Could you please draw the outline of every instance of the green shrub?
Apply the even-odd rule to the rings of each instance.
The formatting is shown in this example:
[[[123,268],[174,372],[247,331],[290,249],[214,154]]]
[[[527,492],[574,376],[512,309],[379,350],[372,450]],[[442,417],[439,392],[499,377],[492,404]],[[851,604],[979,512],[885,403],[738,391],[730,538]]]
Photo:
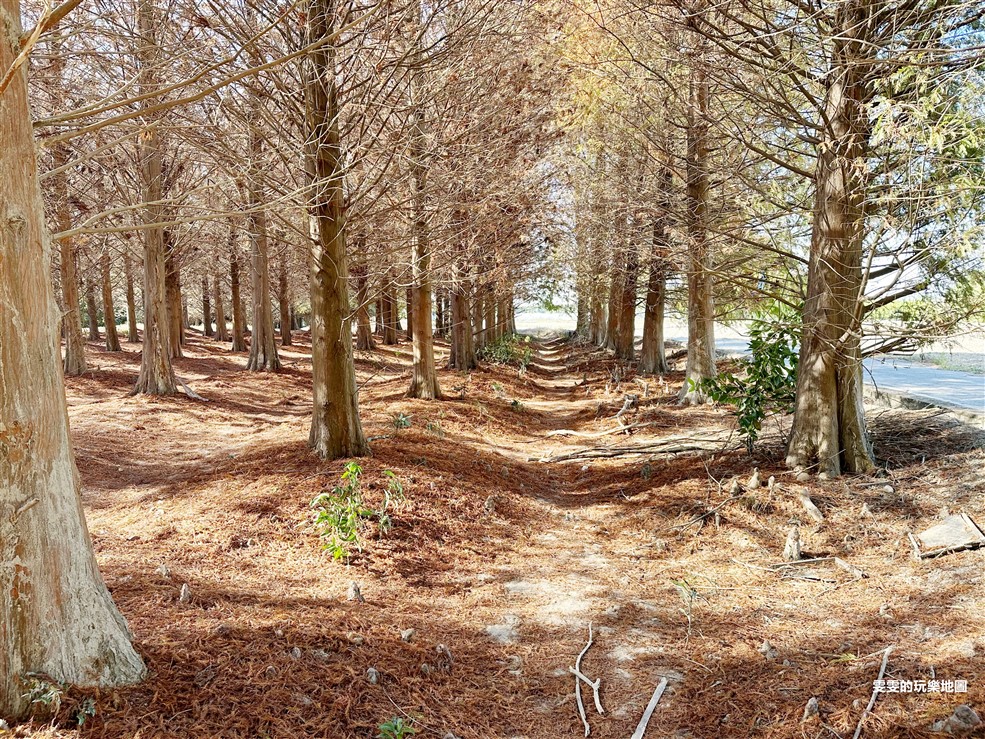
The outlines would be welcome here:
[[[739,359],[740,369],[738,373],[721,372],[716,378],[703,380],[698,386],[715,401],[735,406],[740,434],[745,438],[747,448],[751,451],[768,413],[777,411],[788,412],[792,409],[795,396],[800,328],[799,313],[781,304],[774,304],[757,315],[750,323],[750,356]]]
[[[377,739],[404,739],[418,733],[416,729],[412,727],[412,720],[406,720],[400,717],[393,717],[378,726],[380,732],[377,736]]]
[[[388,478],[382,507],[377,510],[364,503],[360,479],[363,469],[356,462],[348,462],[341,476],[341,483],[330,492],[324,492],[312,499],[311,506],[316,510],[314,523],[324,541],[324,548],[330,552],[334,560],[350,559],[353,550],[362,552],[362,532],[369,522],[376,521],[379,532],[386,533],[393,524],[388,511],[404,499],[402,484],[392,471],[382,473]]]
[[[495,341],[487,344],[478,351],[479,358],[495,364],[510,365],[525,369],[529,364],[532,358],[532,349],[530,345],[530,337],[511,334],[506,335]]]

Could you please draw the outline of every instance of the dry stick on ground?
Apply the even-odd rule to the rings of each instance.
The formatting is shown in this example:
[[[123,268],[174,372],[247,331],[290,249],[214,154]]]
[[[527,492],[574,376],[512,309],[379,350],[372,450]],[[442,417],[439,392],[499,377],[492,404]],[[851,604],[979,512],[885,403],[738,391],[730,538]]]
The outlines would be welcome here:
[[[871,714],[872,710],[877,698],[879,690],[874,687],[868,704],[866,708],[863,712],[853,736],[853,739],[859,739],[862,732],[864,722],[867,716]],[[884,650],[884,654],[880,670],[876,682],[882,680],[886,670],[890,653],[893,649],[893,646],[889,646]]]
[[[731,446],[737,449],[740,445],[732,444],[733,432],[722,433],[701,437],[672,437],[632,446],[591,447],[577,450],[554,457],[531,458],[527,461],[553,462],[597,458],[610,458],[627,455],[664,454],[677,454],[687,452],[705,452],[724,453]]]
[[[182,388],[184,393],[191,399],[198,400],[204,402],[208,402],[207,399],[198,394],[190,388],[188,384],[179,377],[175,376],[178,383]]]
[[[580,672],[582,659],[592,645],[593,641],[592,625],[589,621],[589,636],[588,643],[581,651],[576,659],[574,668],[575,674],[575,694],[578,711],[585,728],[585,737],[590,736],[590,726],[587,719],[581,694],[581,679],[577,673]]]
[[[582,673],[579,669],[573,667],[569,667],[569,671],[592,688],[593,692],[593,697],[597,711],[601,716],[605,713],[600,701],[599,692],[601,678],[593,681]]]
[[[580,432],[570,429],[560,429],[551,431],[546,434],[547,437],[560,436],[573,436],[581,438],[597,438],[608,435],[628,431],[634,429],[643,428],[657,425],[657,422],[644,422],[614,428],[599,432]]]
[[[637,727],[630,739],[642,739],[644,735],[651,717],[668,683],[668,679],[663,677],[654,692]]]
[[[722,502],[706,512],[696,516],[686,523],[678,525],[670,526],[660,530],[661,532],[671,530],[685,530],[691,526],[702,521],[706,518],[716,513],[728,504],[744,497],[742,494],[731,496]]]

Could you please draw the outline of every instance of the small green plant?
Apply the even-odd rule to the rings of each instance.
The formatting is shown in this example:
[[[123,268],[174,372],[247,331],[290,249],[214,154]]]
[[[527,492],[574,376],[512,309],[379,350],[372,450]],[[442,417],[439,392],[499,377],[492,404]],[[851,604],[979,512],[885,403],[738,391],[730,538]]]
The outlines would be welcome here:
[[[76,712],[76,720],[79,727],[83,726],[88,719],[96,717],[97,711],[96,703],[94,699],[90,697],[86,697],[81,703],[78,710]]]
[[[324,548],[330,552],[334,560],[349,559],[354,551],[362,552],[362,533],[367,523],[375,520],[380,533],[386,533],[393,526],[389,511],[405,498],[402,485],[392,470],[383,473],[387,480],[382,507],[377,510],[367,505],[363,498],[360,479],[363,470],[356,462],[348,462],[341,476],[341,483],[330,492],[324,492],[312,499],[311,506],[316,510],[314,523],[324,541]]]
[[[491,386],[497,397],[502,398],[504,397],[504,388],[502,384],[498,382],[492,382]]]
[[[413,720],[406,720],[400,717],[393,717],[378,726],[380,732],[377,736],[377,739],[404,739],[418,733],[412,724]]]
[[[521,369],[526,369],[532,359],[532,349],[530,345],[530,337],[526,336],[522,337],[516,334],[503,335],[503,337],[482,347],[478,352],[479,358],[497,364],[517,366]]]
[[[398,431],[402,429],[406,429],[411,427],[411,420],[410,416],[401,412],[398,412],[392,416],[392,424],[395,430]]]
[[[52,717],[56,715],[60,708],[64,692],[61,686],[42,675],[34,673],[27,673],[27,683],[28,691],[23,697],[29,700],[33,711],[36,716]]]
[[[445,438],[445,432],[442,427],[440,421],[429,421],[426,425],[426,430],[439,438]]]
[[[782,304],[776,303],[758,315],[750,324],[750,357],[741,359],[739,373],[722,372],[715,378],[703,380],[697,386],[691,381],[691,388],[700,388],[715,401],[735,406],[740,434],[744,437],[750,454],[768,413],[776,411],[790,412],[795,396],[800,325],[794,310]]]
[[[524,406],[522,402],[517,399],[513,399],[510,405],[511,409],[515,412],[522,413],[524,410]]]

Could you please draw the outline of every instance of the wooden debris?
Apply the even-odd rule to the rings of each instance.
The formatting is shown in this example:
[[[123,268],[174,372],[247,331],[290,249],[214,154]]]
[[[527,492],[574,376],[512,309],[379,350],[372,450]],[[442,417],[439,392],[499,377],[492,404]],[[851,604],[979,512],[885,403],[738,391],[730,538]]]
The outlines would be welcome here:
[[[783,552],[783,559],[788,562],[795,562],[802,559],[801,551],[799,527],[795,525],[790,528],[787,536]]]
[[[917,535],[908,534],[915,559],[919,560],[932,558],[959,551],[978,548],[985,545],[985,534],[965,512],[948,516],[942,521]]]
[[[645,710],[643,715],[632,736],[631,739],[643,739],[646,730],[651,717],[665,690],[669,680],[664,676],[657,686]]]
[[[806,492],[802,491],[798,491],[797,494],[808,515],[818,523],[822,523],[824,520],[824,516],[814,503]]]
[[[589,622],[589,638],[586,645],[579,654],[575,661],[575,665],[573,669],[576,673],[575,680],[575,694],[578,711],[585,728],[584,736],[588,738],[591,730],[587,718],[581,693],[581,679],[577,674],[581,668],[581,661],[593,643],[593,635],[591,622]]]
[[[760,478],[759,471],[758,467],[754,468],[753,472],[749,480],[746,484],[747,490],[757,490],[760,486]]]
[[[592,688],[594,701],[597,711],[601,716],[605,713],[600,701],[599,690],[601,682],[600,678],[594,681],[591,680],[576,668],[572,667],[569,667],[569,671],[585,683]]]
[[[868,704],[865,710],[864,710],[853,735],[853,739],[859,739],[862,732],[864,722],[868,715],[870,715],[877,698],[879,691],[874,687]],[[882,680],[887,667],[889,656],[894,646],[889,646],[884,650],[884,654],[880,670],[877,678],[877,682]]]
[[[611,458],[629,455],[647,455],[662,454],[673,455],[685,453],[711,452],[723,453],[731,449],[738,449],[742,445],[735,441],[735,434],[731,430],[702,436],[676,436],[635,445],[617,445],[598,447],[589,447],[554,456],[532,457],[527,461],[552,462],[599,458]]]

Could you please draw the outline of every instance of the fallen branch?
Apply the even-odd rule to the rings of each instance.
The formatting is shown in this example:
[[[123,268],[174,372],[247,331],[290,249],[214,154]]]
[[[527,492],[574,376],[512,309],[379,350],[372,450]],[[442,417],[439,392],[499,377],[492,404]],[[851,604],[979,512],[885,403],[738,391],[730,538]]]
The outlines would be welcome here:
[[[202,397],[190,388],[187,383],[180,378],[176,376],[176,380],[181,387],[186,396],[192,399],[204,402],[208,402],[206,398]]]
[[[600,678],[594,681],[591,680],[576,668],[572,667],[569,667],[569,671],[593,689],[593,697],[597,711],[601,716],[605,713],[600,701],[599,691],[601,680]]]
[[[531,457],[528,461],[551,462],[598,458],[610,458],[628,455],[677,454],[688,452],[708,452],[723,453],[731,447],[737,449],[741,446],[733,442],[734,433],[730,432],[700,437],[672,437],[630,446],[619,446],[587,447],[554,457],[549,455],[541,458]]]
[[[581,693],[581,679],[576,675],[575,690],[577,708],[585,729],[584,737],[588,737],[591,730],[587,718]],[[575,662],[575,670],[580,671],[581,661],[593,643],[592,627],[590,621],[589,626],[589,641],[579,654]]]
[[[651,717],[668,683],[668,679],[664,676],[657,686],[631,739],[643,739],[646,730]]]
[[[637,423],[618,427],[599,432],[580,432],[570,429],[560,429],[551,431],[546,434],[545,437],[564,436],[573,436],[581,438],[597,438],[634,429],[648,427],[657,425],[657,422],[647,422],[643,423]]]
[[[879,692],[874,685],[869,702],[860,719],[852,739],[859,739],[862,732],[863,724],[865,720],[871,713]],[[890,653],[894,646],[889,646],[884,650],[884,654],[880,670],[876,680],[877,682],[882,680],[886,670]]]
[[[691,526],[718,512],[728,504],[740,499],[744,496],[740,494],[732,496],[728,498],[713,508],[701,514],[694,517],[687,523],[678,525],[670,526],[659,531],[678,530],[685,530]]]
[[[824,522],[824,516],[806,493],[802,491],[796,493],[809,516],[819,523]]]

